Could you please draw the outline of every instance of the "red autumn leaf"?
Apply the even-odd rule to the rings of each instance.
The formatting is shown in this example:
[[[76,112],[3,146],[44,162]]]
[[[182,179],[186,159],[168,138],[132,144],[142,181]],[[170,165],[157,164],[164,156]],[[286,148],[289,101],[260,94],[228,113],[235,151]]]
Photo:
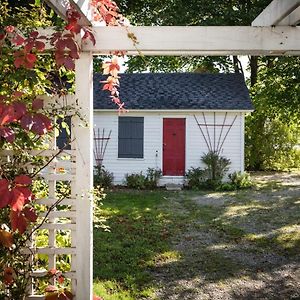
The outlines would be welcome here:
[[[24,93],[19,91],[15,91],[14,93],[13,91],[12,97],[14,98],[18,98],[24,95]]]
[[[85,30],[85,32],[82,38],[84,40],[85,40],[89,39],[93,44],[94,46],[96,43],[95,37],[93,33],[87,30]]]
[[[6,36],[6,34],[2,33],[0,33],[0,41],[2,41]]]
[[[19,46],[23,44],[25,40],[23,37],[18,34],[15,34],[15,35],[12,40],[13,43],[17,46]]]
[[[16,68],[20,68],[23,64],[24,59],[20,57],[18,57],[14,60],[14,64]]]
[[[0,136],[4,138],[7,142],[12,143],[13,143],[15,139],[15,135],[14,131],[10,128],[4,127],[0,127]]]
[[[57,292],[58,290],[58,288],[57,287],[52,285],[48,285],[45,289],[45,292],[54,293],[52,292]]]
[[[33,49],[34,45],[34,41],[30,40],[31,41],[28,41],[24,47],[25,51],[28,52],[29,52]]]
[[[69,291],[65,290],[64,292],[59,294],[58,300],[72,300],[73,298],[73,294]]]
[[[104,299],[96,295],[93,295],[93,300],[102,300]]]
[[[72,21],[68,23],[65,27],[65,29],[77,34],[80,33],[82,27],[76,22],[78,21]]]
[[[13,33],[15,31],[15,27],[11,25],[5,27],[5,31],[8,33]]]
[[[59,66],[63,65],[65,60],[65,55],[63,51],[56,50],[58,51],[55,52],[55,56],[56,64]]]
[[[6,267],[4,270],[4,283],[5,285],[9,285],[13,283],[14,279],[13,278],[13,268],[9,267]]]
[[[25,200],[24,204],[26,204],[30,203],[31,200],[33,200],[34,196],[32,193],[32,191],[27,187],[21,186],[17,186],[18,190],[22,193],[23,193]]]
[[[12,233],[5,230],[0,229],[0,245],[1,243],[4,247],[11,248],[13,244],[13,238]]]
[[[20,102],[15,102],[14,104],[13,102],[14,114],[15,120],[19,120],[20,118],[26,114],[26,105],[24,103]]]
[[[36,39],[37,38],[39,34],[38,31],[34,31],[30,33],[30,37],[34,39]]]
[[[23,234],[25,231],[27,227],[27,221],[23,214],[20,212],[16,212],[12,210],[11,209],[10,216],[11,226],[13,231],[14,231],[18,230],[20,234]]]
[[[13,106],[9,105],[0,104],[0,126],[7,124],[15,120],[14,114],[15,115]]]
[[[50,292],[52,293],[47,293],[45,296],[45,300],[58,300],[58,296],[59,296],[58,292]]]
[[[22,211],[24,205],[26,200],[25,196],[20,189],[16,187],[11,190],[12,195],[11,196],[11,200],[10,205],[13,211]]]
[[[29,53],[25,55],[25,59],[24,66],[29,69],[33,68],[34,65],[37,59],[36,55],[32,53]]]
[[[51,268],[48,272],[49,275],[53,276],[57,273],[57,269],[53,268]]]
[[[45,50],[45,43],[40,41],[36,41],[35,44],[36,49],[41,52]]]
[[[65,279],[64,276],[60,275],[61,276],[58,276],[57,280],[59,284],[60,284],[64,283]]]
[[[40,113],[38,113],[33,116],[33,124],[31,130],[33,132],[39,135],[42,135],[46,133],[52,128],[52,124],[50,119],[44,115]]]
[[[74,70],[75,68],[75,64],[74,60],[70,57],[65,57],[64,62],[64,66],[69,70]]]
[[[28,220],[32,222],[36,222],[37,218],[37,216],[33,208],[31,208],[25,207],[23,211],[26,218]]]
[[[14,183],[17,185],[30,185],[32,183],[32,179],[27,175],[21,175],[17,176],[14,180]]]
[[[30,114],[28,113],[24,115],[21,119],[20,123],[22,128],[29,131],[29,129],[30,131],[33,125],[33,116]]]
[[[43,108],[44,104],[44,103],[43,99],[40,99],[39,98],[35,99],[32,103],[32,109],[34,110],[38,110]]]
[[[0,179],[0,208],[3,208],[7,206],[11,201],[11,194],[8,188],[9,188],[9,184],[8,180],[4,179]]]

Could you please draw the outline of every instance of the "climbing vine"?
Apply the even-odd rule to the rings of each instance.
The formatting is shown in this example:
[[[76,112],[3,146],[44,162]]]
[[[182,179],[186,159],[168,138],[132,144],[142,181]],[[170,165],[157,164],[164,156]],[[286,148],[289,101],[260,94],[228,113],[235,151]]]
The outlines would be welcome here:
[[[81,36],[81,42],[90,40],[94,45],[96,41],[91,28],[79,25],[79,21],[81,17],[77,10],[70,5],[67,10],[67,20],[63,27],[56,29],[49,35],[40,34],[39,30],[33,30],[28,27],[10,23],[10,17],[11,11],[7,3],[3,3],[1,8],[3,13],[0,20],[3,25],[0,29],[0,54],[1,58],[0,67],[1,74],[0,103],[0,149],[12,153],[8,160],[1,159],[0,176],[0,299],[8,299],[15,300],[24,299],[28,294],[28,285],[31,280],[30,275],[34,267],[35,262],[30,260],[34,252],[29,243],[34,233],[40,226],[51,211],[68,195],[62,192],[58,200],[45,213],[35,200],[43,193],[43,183],[37,176],[50,162],[30,154],[31,149],[42,149],[54,135],[56,126],[53,120],[58,117],[63,118],[62,113],[45,107],[41,94],[65,96],[69,89],[63,84],[70,79],[75,66],[75,60],[80,57],[80,45],[76,40]],[[108,0],[92,0],[91,5],[93,9],[93,20],[108,26],[125,26],[127,21],[120,13],[118,7],[114,1]],[[110,93],[112,101],[118,106],[119,110],[124,110],[124,103],[120,100],[118,91],[119,81],[118,73],[120,69],[117,56],[124,53],[115,53],[111,59],[103,64],[103,73],[108,75],[102,87]],[[45,276],[45,280],[56,284],[45,285],[44,290],[46,299],[73,299],[62,273],[52,268]],[[73,112],[78,115],[78,110]],[[48,51],[49,45],[52,51]]]

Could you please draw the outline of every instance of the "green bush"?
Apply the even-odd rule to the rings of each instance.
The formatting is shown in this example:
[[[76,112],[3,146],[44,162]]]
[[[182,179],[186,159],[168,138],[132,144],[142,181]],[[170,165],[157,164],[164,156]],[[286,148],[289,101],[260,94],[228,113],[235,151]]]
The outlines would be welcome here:
[[[146,177],[141,171],[140,173],[126,174],[125,177],[125,183],[128,188],[137,189],[152,189],[157,187],[159,179],[161,178],[162,173],[160,169],[150,168],[147,169]]]
[[[207,178],[207,171],[200,168],[201,167],[195,168],[193,167],[189,169],[186,174],[187,184],[189,188],[194,189],[200,189],[205,187],[205,182]]]
[[[104,166],[99,167],[97,166],[95,167],[94,182],[94,186],[99,186],[103,188],[111,188],[113,184],[113,180],[114,178],[113,173],[110,172],[106,170]]]
[[[137,189],[143,189],[145,188],[145,184],[146,178],[142,173],[141,171],[140,173],[126,174],[125,177],[125,183],[128,188]]]
[[[201,161],[207,166],[205,169],[197,168],[193,168],[189,169],[186,175],[188,186],[193,189],[199,189],[203,188],[210,189],[216,189],[222,184],[222,180],[229,169],[230,160],[224,157],[220,156],[215,152],[211,151],[201,157]]]
[[[159,169],[152,168],[148,168],[145,180],[145,187],[148,188],[152,189],[157,187],[159,179],[161,178],[162,174],[161,170]]]
[[[230,183],[237,189],[242,189],[251,187],[253,184],[249,173],[245,172],[242,172],[238,171],[240,172],[235,172],[231,174],[229,174]]]

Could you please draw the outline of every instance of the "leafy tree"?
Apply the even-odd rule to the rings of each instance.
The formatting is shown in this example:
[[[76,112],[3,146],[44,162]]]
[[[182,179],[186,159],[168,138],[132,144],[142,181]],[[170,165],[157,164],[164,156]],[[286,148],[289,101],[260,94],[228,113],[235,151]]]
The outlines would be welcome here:
[[[266,169],[277,170],[295,167],[300,167],[300,155],[296,148],[300,141],[300,107],[299,103],[300,87],[300,61],[299,57],[273,57],[260,58],[260,63],[257,83],[252,88],[252,97],[255,107],[255,112],[246,119],[246,163],[248,168],[256,170],[262,170]]]
[[[229,26],[238,25],[250,25],[253,20],[272,0],[242,0],[220,1],[192,0],[188,1],[176,0],[162,2],[157,0],[119,0],[121,10],[128,17],[132,24],[149,26],[160,25],[197,26],[201,25],[205,26],[214,25],[225,25]],[[237,58],[232,60],[228,57],[213,57],[162,57],[132,57],[127,61],[128,68],[128,72],[139,71],[147,71],[159,72],[163,71],[174,72],[193,71],[197,69],[208,72],[212,72],[220,70],[227,72],[238,71],[240,68]],[[256,62],[256,58],[251,58],[252,62],[253,74],[255,74]]]

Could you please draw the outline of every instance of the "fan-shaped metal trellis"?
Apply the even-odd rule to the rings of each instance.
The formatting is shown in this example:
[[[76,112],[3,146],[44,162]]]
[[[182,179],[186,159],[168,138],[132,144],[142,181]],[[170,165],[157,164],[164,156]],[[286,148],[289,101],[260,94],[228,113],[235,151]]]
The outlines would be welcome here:
[[[236,114],[233,120],[230,124],[226,124],[226,121],[228,113],[226,111],[222,124],[217,124],[216,121],[216,114],[214,111],[213,116],[213,124],[208,124],[206,120],[205,114],[206,113],[202,112],[203,122],[205,123],[200,123],[195,115],[194,116],[196,122],[204,139],[204,140],[209,151],[212,152],[216,153],[219,155],[221,151],[225,141],[237,118]],[[216,128],[221,126],[221,130],[217,141],[216,140]],[[213,127],[213,141],[212,139],[208,127]],[[227,131],[223,129],[227,127]],[[206,134],[205,135],[204,128],[206,132]],[[224,131],[224,136],[223,134]]]

